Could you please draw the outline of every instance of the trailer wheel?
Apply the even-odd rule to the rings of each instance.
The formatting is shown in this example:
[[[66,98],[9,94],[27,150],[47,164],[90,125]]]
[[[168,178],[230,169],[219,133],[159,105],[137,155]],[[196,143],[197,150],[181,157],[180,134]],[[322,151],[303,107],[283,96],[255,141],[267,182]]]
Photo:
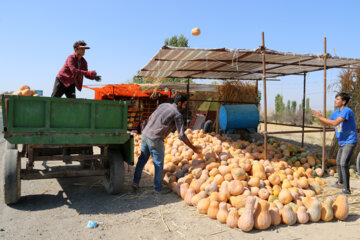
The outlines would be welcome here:
[[[108,167],[104,177],[104,186],[107,192],[111,194],[118,194],[122,189],[124,184],[125,176],[125,170],[123,158],[121,152],[117,150],[109,150],[108,155],[108,159],[107,163]]]
[[[1,192],[3,200],[7,205],[16,203],[20,199],[21,187],[20,173],[21,167],[20,158],[18,154],[18,150],[12,149],[7,149],[4,155],[2,160],[1,179]]]

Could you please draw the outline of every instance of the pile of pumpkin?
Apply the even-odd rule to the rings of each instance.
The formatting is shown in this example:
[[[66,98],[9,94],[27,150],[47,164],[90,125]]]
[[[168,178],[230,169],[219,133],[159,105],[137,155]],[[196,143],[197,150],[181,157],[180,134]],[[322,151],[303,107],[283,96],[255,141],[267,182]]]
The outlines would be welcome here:
[[[174,192],[183,198],[186,204],[195,206],[200,214],[206,214],[210,217],[233,228],[238,227],[244,231],[250,231],[254,228],[264,230],[272,225],[277,226],[282,222],[288,225],[292,225],[296,223],[316,222],[321,220],[330,221],[334,218],[342,220],[347,218],[349,211],[347,196],[339,195],[335,201],[330,197],[321,202],[315,195],[322,193],[322,187],[325,183],[320,177],[324,173],[317,168],[313,170],[308,162],[299,167],[291,166],[286,158],[273,155],[272,160],[261,159],[261,147],[248,142],[239,140],[235,142],[214,133],[206,134],[201,130],[192,131],[188,129],[186,133],[189,139],[193,144],[202,146],[202,154],[196,154],[179,139],[177,133],[165,138],[164,180]],[[140,153],[141,143],[141,135],[135,135],[135,162]],[[154,176],[154,166],[150,158],[144,169]]]
[[[20,89],[17,91],[15,91],[11,94],[14,95],[31,96],[41,96],[37,94],[36,91],[29,89],[31,88],[27,85],[21,85]]]

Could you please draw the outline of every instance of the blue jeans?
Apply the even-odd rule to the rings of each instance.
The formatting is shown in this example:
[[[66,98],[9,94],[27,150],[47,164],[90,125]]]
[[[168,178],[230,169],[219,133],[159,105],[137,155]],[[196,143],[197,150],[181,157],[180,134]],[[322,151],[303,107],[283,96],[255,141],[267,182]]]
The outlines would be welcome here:
[[[350,179],[349,166],[351,157],[354,150],[357,144],[358,143],[347,143],[349,144],[345,144],[339,148],[336,160],[336,162],[338,170],[338,183],[340,183],[344,184],[344,188],[347,190],[350,190]]]
[[[151,156],[154,164],[155,170],[154,183],[156,191],[161,191],[162,187],[163,172],[164,154],[164,143],[162,139],[156,140],[152,140],[143,135],[142,134],[141,152],[136,165],[134,176],[133,183],[139,184],[142,175],[142,171],[150,156]]]

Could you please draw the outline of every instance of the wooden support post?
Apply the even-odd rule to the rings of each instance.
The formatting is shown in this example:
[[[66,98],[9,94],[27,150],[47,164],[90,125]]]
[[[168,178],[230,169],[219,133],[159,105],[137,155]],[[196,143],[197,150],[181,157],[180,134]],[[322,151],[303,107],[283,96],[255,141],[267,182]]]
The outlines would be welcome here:
[[[188,119],[189,121],[189,109],[190,99],[189,86],[190,82],[190,78],[187,78],[187,84],[186,88],[187,92],[187,98],[188,102],[187,100],[186,113],[186,121],[185,125],[187,129],[189,126],[188,121],[189,123]]]
[[[302,111],[303,109],[302,124],[302,138],[301,147],[304,147],[304,137],[305,115],[305,110],[306,94],[305,96],[306,92],[306,73],[304,73],[303,91],[303,107]]]
[[[323,88],[324,87],[323,112],[324,117],[326,118],[326,101],[327,83],[327,78],[326,80],[327,74],[327,52],[326,47],[327,49],[326,42],[326,36],[324,39],[324,84]],[[322,170],[325,171],[325,152],[326,138],[326,134],[325,125],[323,128],[323,137],[322,156]]]
[[[264,145],[265,159],[268,159],[267,142],[267,103],[266,84],[266,61],[265,56],[266,52],[265,45],[264,32],[262,32],[262,72],[263,74],[262,78],[263,82],[263,88],[264,106]]]

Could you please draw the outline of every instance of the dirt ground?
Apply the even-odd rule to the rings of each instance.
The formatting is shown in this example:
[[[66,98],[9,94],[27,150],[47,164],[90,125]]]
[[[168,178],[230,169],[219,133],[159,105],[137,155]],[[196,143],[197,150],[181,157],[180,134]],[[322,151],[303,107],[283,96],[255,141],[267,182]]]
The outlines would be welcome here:
[[[136,193],[132,192],[130,185],[135,167],[129,166],[126,169],[126,187],[122,193],[117,195],[108,195],[102,185],[102,179],[98,177],[22,181],[21,201],[13,206],[6,206],[0,199],[0,239],[14,240],[27,239],[80,239],[197,239],[310,239],[360,239],[359,235],[360,217],[359,213],[360,195],[360,180],[352,178],[351,183],[353,193],[350,197],[350,214],[346,221],[339,221],[311,223],[291,226],[281,225],[277,227],[272,227],[265,231],[254,230],[248,234],[236,229],[231,229],[227,226],[198,213],[195,207],[187,206],[180,197],[173,193],[165,195],[153,195],[152,177],[144,173],[140,190]],[[326,187],[323,195],[335,195],[340,190]],[[89,220],[98,222],[99,226],[93,230],[86,227]],[[336,178],[326,178],[327,182],[333,183]],[[36,165],[40,168],[45,166]]]

